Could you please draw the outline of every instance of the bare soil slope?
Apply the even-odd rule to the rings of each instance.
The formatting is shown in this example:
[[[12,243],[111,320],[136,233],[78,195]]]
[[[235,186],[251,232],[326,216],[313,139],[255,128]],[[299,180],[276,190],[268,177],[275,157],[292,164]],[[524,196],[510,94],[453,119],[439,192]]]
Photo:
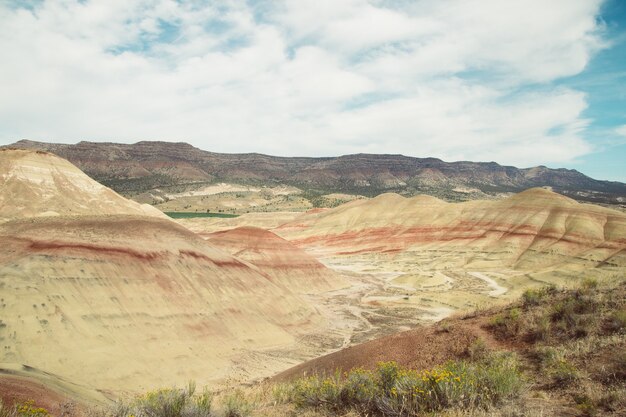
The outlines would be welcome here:
[[[218,247],[229,252],[238,258],[246,261],[256,266],[273,281],[277,282],[298,293],[315,293],[339,289],[348,285],[344,278],[327,268],[313,257],[291,243],[269,231],[253,227],[241,227],[225,231],[204,235],[208,241]]]
[[[54,416],[85,415],[89,407],[111,404],[111,400],[100,392],[77,385],[55,375],[24,365],[0,363],[0,399],[6,407],[15,404],[24,404],[31,401],[38,407],[42,407],[51,412]]]
[[[108,390],[142,389],[180,384],[194,378],[199,383],[214,382],[233,376],[232,366],[246,367],[237,361],[244,351],[295,347],[300,335],[317,328],[324,321],[308,304],[279,282],[273,282],[256,267],[217,248],[172,220],[144,215],[142,208],[98,184],[58,157],[38,152],[2,151],[0,199],[5,220],[0,226],[0,362],[25,364],[62,376],[78,383]],[[271,369],[256,369],[236,376],[244,379],[264,376],[253,372],[272,373]],[[38,217],[45,209],[53,209],[57,215]]]
[[[110,189],[94,181],[70,163],[54,155],[39,151],[0,149],[0,221],[16,218],[42,216],[96,214],[123,214],[146,215],[156,217],[165,217],[160,211],[146,204],[142,205],[126,199]]]
[[[403,197],[396,194],[385,194],[370,200],[358,200],[330,210],[298,217],[272,231],[303,248],[331,268],[376,278],[385,284],[383,291],[371,292],[361,298],[361,303],[395,307],[425,307],[438,312],[469,308],[491,303],[496,299],[515,299],[526,288],[547,283],[574,285],[586,276],[613,282],[622,278],[626,267],[626,213],[588,204],[583,204],[545,189],[535,188],[499,201],[475,201],[460,203],[447,203],[429,196]]]
[[[5,347],[0,355],[0,361],[24,363],[62,375],[80,383],[96,380],[99,388],[114,389],[166,385],[194,378],[205,382],[227,376],[230,359],[237,351],[292,345],[295,341],[294,336],[314,326],[317,318],[305,303],[279,283],[272,282],[255,268],[211,246],[201,238],[170,221],[143,217],[109,216],[12,221],[0,225],[0,294],[3,325],[0,329]]]
[[[520,269],[574,262],[589,262],[598,266],[617,264],[623,265],[626,242],[626,214],[594,205],[583,204],[547,190],[538,188],[525,191],[502,201],[477,201],[461,203],[446,203],[433,197],[421,196],[406,198],[393,194],[385,194],[371,200],[359,200],[307,218],[301,217],[276,229],[278,234],[304,247],[319,247],[333,253],[343,255],[374,252],[395,253],[426,248],[457,251],[464,254],[457,259],[457,265],[487,267],[491,263]]]

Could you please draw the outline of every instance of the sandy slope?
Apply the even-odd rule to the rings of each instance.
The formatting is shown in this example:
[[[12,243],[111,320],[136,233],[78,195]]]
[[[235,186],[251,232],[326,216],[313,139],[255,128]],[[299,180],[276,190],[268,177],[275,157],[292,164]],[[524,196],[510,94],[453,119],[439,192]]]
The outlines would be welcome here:
[[[305,247],[321,247],[338,254],[374,252],[399,252],[429,246],[439,246],[480,249],[496,255],[497,264],[520,268],[559,263],[558,256],[581,257],[598,262],[608,262],[626,248],[626,214],[594,205],[583,204],[543,189],[532,189],[500,201],[475,201],[463,203],[446,203],[432,197],[420,196],[407,199],[395,194],[386,194],[371,200],[353,202],[308,218],[299,218],[276,229],[277,233]],[[479,261],[466,256],[458,261],[466,265]]]
[[[46,152],[2,149],[0,153],[0,221],[16,218],[62,215],[105,214],[137,214],[158,217],[165,217],[160,211],[146,204],[142,205],[128,200],[93,180],[69,162]]]
[[[209,242],[220,248],[229,252],[238,258],[249,262],[258,267],[260,271],[269,276],[273,282],[278,282],[295,292],[304,293],[316,293],[335,290],[349,285],[343,277],[326,267],[316,259],[288,241],[279,237],[272,232],[253,227],[241,227],[205,235]]]
[[[277,234],[293,242],[315,256],[329,267],[376,277],[387,284],[383,292],[370,294],[362,299],[393,306],[406,305],[434,308],[466,308],[487,303],[494,298],[512,299],[529,286],[550,282],[557,284],[573,284],[585,277],[611,280],[622,279],[626,268],[626,214],[594,205],[578,203],[568,198],[544,189],[531,189],[501,201],[476,201],[450,204],[428,196],[405,198],[395,194],[385,194],[370,200],[359,200],[318,214],[297,218],[273,230]]]
[[[22,403],[33,400],[37,406],[45,408],[56,416],[81,414],[89,407],[108,404],[112,401],[101,392],[75,384],[56,375],[24,365],[0,363],[0,398],[6,406],[16,403]]]
[[[24,364],[56,374],[83,385],[108,390],[137,390],[185,383],[193,378],[200,384],[234,376],[245,379],[269,375],[273,369],[258,369],[233,375],[231,367],[247,368],[239,359],[250,350],[296,348],[301,335],[319,329],[324,320],[309,304],[284,285],[261,272],[258,267],[234,257],[169,219],[161,216],[147,216],[145,209],[91,180],[66,161],[45,152],[0,151],[0,210],[5,221],[0,224],[0,362]],[[284,361],[274,366],[287,366]]]
[[[176,221],[191,230],[204,236],[214,232],[249,226],[265,229],[272,229],[280,226],[304,215],[302,212],[274,212],[270,213],[247,213],[237,217],[231,218],[221,218],[217,217],[199,218],[176,219]]]
[[[231,358],[242,349],[259,349],[292,345],[296,335],[316,327],[319,320],[306,304],[283,286],[270,280],[253,267],[211,246],[199,237],[170,221],[128,216],[91,217],[44,219],[6,222],[0,226],[0,296],[3,325],[0,331],[5,347],[0,355],[0,361],[24,363],[62,375],[76,382],[108,389],[139,389],[185,382],[191,378],[203,383],[227,376]]]

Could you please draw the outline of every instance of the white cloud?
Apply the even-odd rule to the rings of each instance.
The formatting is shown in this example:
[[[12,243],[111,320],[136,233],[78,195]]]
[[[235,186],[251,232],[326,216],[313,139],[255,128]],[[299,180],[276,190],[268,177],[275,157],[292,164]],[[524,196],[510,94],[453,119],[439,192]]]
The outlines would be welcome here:
[[[615,129],[615,132],[619,135],[625,137],[626,137],[626,125],[622,125]]]
[[[595,21],[601,1],[574,2],[567,0],[544,1],[454,0],[397,3],[357,0],[303,2],[294,0],[260,3],[253,8],[240,1],[186,5],[173,0],[107,1],[49,0],[31,10],[0,5],[0,141],[6,143],[22,138],[70,142],[81,140],[184,140],[211,151],[244,152],[254,151],[285,155],[329,155],[359,152],[383,152],[454,159],[490,160],[523,166],[570,161],[591,151],[591,145],[583,139],[588,121],[581,116],[587,104],[583,93],[555,86],[554,80],[580,72],[602,44],[602,27]]]

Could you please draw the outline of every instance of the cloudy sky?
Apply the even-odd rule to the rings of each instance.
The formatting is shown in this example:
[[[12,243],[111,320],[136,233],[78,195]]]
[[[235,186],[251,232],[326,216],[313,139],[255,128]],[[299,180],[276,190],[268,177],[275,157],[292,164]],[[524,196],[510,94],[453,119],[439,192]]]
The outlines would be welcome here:
[[[0,0],[0,145],[23,139],[72,143],[82,140],[132,142],[143,140],[185,141],[206,150],[221,152],[259,152],[277,155],[325,156],[352,153],[398,153],[420,157],[433,156],[448,160],[492,161],[524,167],[539,165],[574,168],[598,179],[626,180],[626,2],[618,0],[266,0],[251,1],[96,0]]]

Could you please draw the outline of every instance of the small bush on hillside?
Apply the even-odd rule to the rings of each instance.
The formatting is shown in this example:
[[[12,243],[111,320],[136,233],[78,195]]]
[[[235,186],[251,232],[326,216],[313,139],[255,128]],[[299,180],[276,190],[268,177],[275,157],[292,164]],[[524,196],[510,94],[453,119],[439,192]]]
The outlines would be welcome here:
[[[589,291],[596,290],[598,287],[598,282],[596,279],[592,278],[585,278],[582,283],[580,288],[584,291]]]
[[[599,303],[591,296],[577,291],[557,303],[553,307],[550,317],[555,331],[563,336],[570,337],[583,337],[588,335],[595,326],[596,317],[592,314],[596,312]]]
[[[225,398],[223,402],[224,410],[224,417],[245,417],[250,416],[254,408],[241,390],[236,390]]]
[[[552,364],[549,369],[549,373],[553,380],[556,385],[561,387],[569,385],[577,381],[580,377],[578,369],[573,365],[564,359],[562,359]]]
[[[608,318],[606,322],[606,327],[609,332],[620,332],[626,330],[626,309],[622,309],[612,313]]]
[[[552,322],[548,316],[539,314],[534,316],[532,320],[528,326],[527,333],[527,339],[532,342],[544,341],[548,340],[552,331]]]
[[[483,338],[477,338],[466,348],[465,352],[468,357],[471,361],[476,361],[485,359],[491,353]]]
[[[48,410],[44,408],[36,406],[33,400],[31,400],[21,403],[17,403],[11,406],[4,404],[0,398],[0,417],[51,417]]]
[[[300,407],[314,407],[341,412],[356,410],[363,415],[408,416],[451,408],[468,409],[487,408],[519,393],[523,384],[516,357],[509,354],[491,355],[482,361],[475,363],[461,361],[449,363],[431,370],[419,371],[403,369],[394,362],[381,363],[375,371],[354,370],[341,376],[337,374],[332,377],[326,378],[315,376],[301,379],[291,384],[291,388],[280,390],[281,401],[293,402]],[[283,397],[288,391],[290,398]]]
[[[521,325],[522,311],[518,308],[511,308],[508,312],[497,315],[491,321],[491,326],[493,329],[500,337],[505,338],[516,336],[520,333]]]
[[[556,287],[552,286],[547,286],[542,288],[528,289],[522,294],[522,303],[524,307],[528,307],[535,306],[539,305],[545,298],[551,295],[554,295],[557,291]]]
[[[191,383],[184,389],[163,389],[152,391],[140,396],[136,397],[130,402],[118,401],[116,405],[109,414],[112,417],[126,417],[130,416],[139,417],[208,417],[212,416],[211,411],[213,398],[213,394],[206,390],[198,394],[195,393],[195,384]]]
[[[565,359],[564,353],[560,350],[553,347],[547,346],[542,346],[534,349],[533,354],[538,360],[542,370],[544,370]]]

